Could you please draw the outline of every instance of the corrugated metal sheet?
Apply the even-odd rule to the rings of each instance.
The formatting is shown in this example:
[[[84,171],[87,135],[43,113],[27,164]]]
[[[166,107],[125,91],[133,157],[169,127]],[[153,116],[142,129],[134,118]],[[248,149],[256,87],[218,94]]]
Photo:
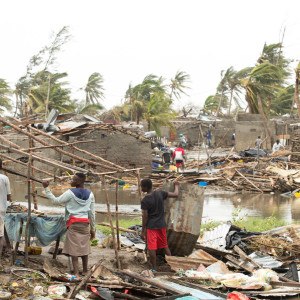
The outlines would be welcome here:
[[[189,254],[189,258],[195,258],[209,260],[217,262],[218,260],[214,257],[208,253],[203,250],[199,249],[200,250],[195,250],[190,256]]]
[[[229,224],[222,224],[210,231],[205,231],[201,239],[198,240],[199,243],[204,246],[216,249],[227,252],[232,252],[225,249],[226,243],[226,239],[225,241],[226,236],[230,229],[231,225]]]
[[[254,261],[260,265],[265,268],[269,268],[271,269],[281,267],[283,263],[279,261],[276,260],[270,256],[265,254],[257,253],[254,252],[248,256],[254,260]]]
[[[194,297],[198,298],[199,299],[227,299],[217,296],[216,296],[208,292],[200,291],[202,290],[195,289],[188,287],[175,283],[171,282],[164,278],[154,278],[151,280],[154,280],[170,287],[178,290],[182,292],[183,293],[189,293]],[[178,297],[179,297],[180,300],[180,294]]]
[[[295,233],[298,239],[299,238],[300,240],[300,224],[294,224],[286,226],[276,228],[268,231],[263,232],[263,234],[276,234],[284,236],[288,236],[292,235],[290,233],[292,230],[292,234]]]
[[[59,128],[57,132],[67,132],[79,127],[83,126],[84,125],[88,123],[84,122],[80,122],[68,121],[70,122],[60,123],[55,125]]]
[[[295,289],[297,288],[284,287],[284,288],[273,289],[269,291],[261,291],[263,292],[255,291],[247,291],[247,295],[251,295],[254,296],[259,295],[265,297],[282,297],[300,295],[299,288]],[[267,299],[269,298],[265,298],[263,299]]]
[[[200,233],[201,222],[203,210],[204,195],[204,189],[196,185],[182,184],[180,186],[178,198],[172,198],[165,200],[165,217],[167,225],[167,232],[168,244],[172,254],[176,256],[186,256],[191,254],[194,248]],[[173,191],[174,189],[173,184],[164,184],[164,190],[169,191]]]

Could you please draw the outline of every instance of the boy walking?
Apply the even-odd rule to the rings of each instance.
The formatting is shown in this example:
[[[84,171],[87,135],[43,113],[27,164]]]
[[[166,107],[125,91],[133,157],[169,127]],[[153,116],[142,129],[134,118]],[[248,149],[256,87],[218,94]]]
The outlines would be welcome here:
[[[166,224],[164,214],[164,200],[168,197],[178,197],[178,182],[175,183],[175,188],[174,192],[168,192],[160,190],[154,191],[152,189],[152,181],[149,179],[143,179],[141,182],[141,188],[144,193],[147,193],[145,197],[141,200],[142,218],[142,232],[141,237],[145,240],[147,236],[147,244],[150,256],[150,262],[154,271],[157,267],[156,260],[156,250],[163,248],[166,255],[170,256],[171,253],[168,247],[166,233]]]
[[[67,229],[66,239],[64,244],[63,253],[71,256],[73,266],[74,274],[78,279],[79,273],[78,257],[82,257],[83,271],[83,276],[87,272],[88,262],[88,256],[91,252],[90,239],[95,239],[95,208],[94,210],[95,199],[93,193],[89,190],[84,188],[85,176],[83,173],[76,173],[73,177],[71,183],[72,189],[67,190],[65,193],[58,197],[53,195],[48,187],[49,185],[49,181],[43,181],[43,186],[45,189],[46,194],[53,204],[65,204],[65,219],[67,223]]]

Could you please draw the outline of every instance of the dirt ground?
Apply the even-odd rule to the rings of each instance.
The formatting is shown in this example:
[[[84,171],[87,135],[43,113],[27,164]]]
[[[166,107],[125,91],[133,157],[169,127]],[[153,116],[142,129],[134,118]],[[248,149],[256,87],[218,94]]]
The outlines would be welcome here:
[[[58,255],[56,261],[53,261],[52,256],[53,255],[47,252],[56,245],[54,241],[53,243],[46,247],[42,247],[42,255],[29,255],[29,261],[28,268],[38,271],[44,272],[43,266],[45,259],[48,259],[52,265],[59,269],[62,274],[66,273],[70,273],[68,261],[68,257],[64,255]],[[122,270],[123,269],[129,269],[140,274],[143,270],[151,269],[149,263],[145,261],[145,256],[142,252],[129,248],[123,248],[118,252]],[[115,254],[115,250],[108,248],[100,248],[95,245],[92,249],[92,252],[89,256],[88,268],[91,267],[101,259],[104,259],[103,265],[111,270],[116,270],[117,266]],[[5,284],[16,281],[18,277],[10,273],[11,266],[10,265],[10,257],[6,257],[1,260],[4,267],[4,271],[0,272],[0,284]],[[170,267],[166,264],[161,256],[158,256],[158,271],[165,272],[170,271]],[[24,261],[25,257],[22,255],[18,255],[16,260],[18,263],[14,266],[19,267],[24,267]],[[60,248],[63,248],[63,243],[61,241]],[[80,262],[80,272],[82,269],[81,260]],[[20,247],[21,252],[24,247]]]

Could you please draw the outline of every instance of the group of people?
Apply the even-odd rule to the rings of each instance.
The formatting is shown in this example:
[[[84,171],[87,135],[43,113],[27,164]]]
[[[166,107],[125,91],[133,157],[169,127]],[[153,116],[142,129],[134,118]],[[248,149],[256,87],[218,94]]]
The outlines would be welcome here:
[[[273,145],[272,149],[272,153],[274,153],[280,151],[282,149],[284,149],[284,146],[281,144],[279,139],[277,139],[275,143]],[[255,147],[258,149],[260,149],[263,142],[260,135],[259,137],[258,135],[258,137],[255,142]]]

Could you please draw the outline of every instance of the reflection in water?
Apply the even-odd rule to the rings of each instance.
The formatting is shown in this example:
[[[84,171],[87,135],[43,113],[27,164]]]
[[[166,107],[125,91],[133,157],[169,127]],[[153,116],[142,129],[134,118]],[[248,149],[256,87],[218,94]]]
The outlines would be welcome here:
[[[291,199],[278,195],[262,194],[251,194],[247,193],[243,194],[213,194],[207,193],[205,197],[203,215],[204,218],[208,218],[219,221],[226,221],[231,219],[233,210],[239,206],[242,208],[242,214],[264,218],[268,217],[272,215],[290,222],[300,222],[300,198]],[[119,193],[119,210],[123,212],[129,212],[140,211],[138,195],[136,191],[120,188]],[[27,194],[27,186],[22,182],[12,182],[12,195],[15,200],[19,202],[24,202],[23,205],[26,205],[25,195]],[[94,185],[89,188],[94,192],[96,200],[96,210],[106,210],[106,205],[104,191],[98,186]],[[39,210],[44,211],[53,211],[59,213],[63,213],[63,207],[56,207],[52,206],[49,200],[38,197]],[[112,210],[114,210],[115,196],[114,187],[108,190]],[[105,218],[98,213],[96,221],[101,221]],[[43,188],[38,185],[38,194],[43,195]],[[57,190],[54,193],[58,195],[63,191]]]

